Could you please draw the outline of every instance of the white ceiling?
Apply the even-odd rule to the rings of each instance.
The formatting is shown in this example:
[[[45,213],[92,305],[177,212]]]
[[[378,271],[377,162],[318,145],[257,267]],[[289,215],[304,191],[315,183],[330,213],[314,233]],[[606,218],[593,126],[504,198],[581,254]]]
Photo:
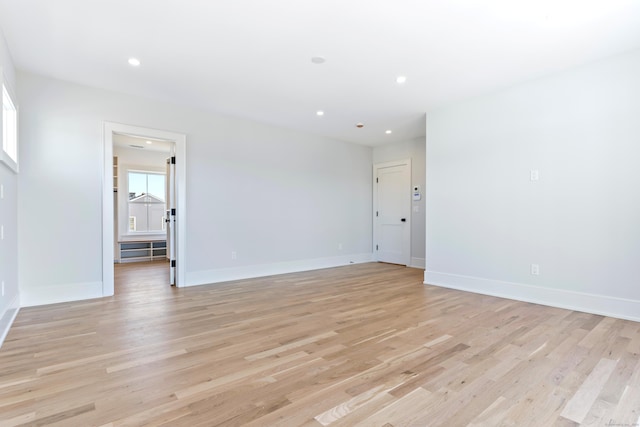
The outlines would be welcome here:
[[[640,47],[640,0],[386,0],[103,0],[0,0],[0,22],[17,68],[65,80],[187,105],[353,142],[374,146],[424,136],[424,113],[446,104]],[[126,60],[134,55],[143,63],[138,69],[128,65]],[[313,55],[327,58],[322,66],[310,62]],[[394,81],[398,75],[407,75],[407,83],[401,86]],[[354,127],[359,121],[366,125],[361,130]],[[316,116],[317,109],[326,112],[323,117]]]
[[[171,152],[171,147],[172,143],[168,141],[148,138],[141,138],[133,136],[121,134],[113,134],[113,145],[118,148],[151,151],[155,151],[169,153]]]

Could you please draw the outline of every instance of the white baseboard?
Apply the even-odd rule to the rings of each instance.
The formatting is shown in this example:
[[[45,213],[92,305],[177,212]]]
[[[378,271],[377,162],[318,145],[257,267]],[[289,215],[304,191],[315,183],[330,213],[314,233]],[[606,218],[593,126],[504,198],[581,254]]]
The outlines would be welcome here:
[[[16,295],[14,299],[10,302],[6,310],[2,313],[0,313],[0,347],[1,347],[8,333],[10,328],[14,321],[19,311],[20,307],[20,296]]]
[[[301,260],[268,264],[252,265],[248,266],[201,271],[191,272],[186,272],[186,286],[195,286],[237,280],[313,270],[343,266],[351,264],[365,263],[373,261],[373,253],[362,253],[333,257]]]
[[[607,316],[640,322],[640,301],[587,293],[565,290],[548,288],[518,283],[500,281],[468,276],[429,271],[424,272],[424,284],[454,289],[488,295],[572,310]]]
[[[88,282],[86,283],[80,283],[61,285],[43,286],[35,288],[21,290],[20,301],[22,307],[36,306],[41,305],[90,299],[103,297],[102,282]]]
[[[409,267],[423,269],[424,269],[426,265],[425,260],[424,258],[418,258],[412,257],[410,261],[410,265],[407,266]]]

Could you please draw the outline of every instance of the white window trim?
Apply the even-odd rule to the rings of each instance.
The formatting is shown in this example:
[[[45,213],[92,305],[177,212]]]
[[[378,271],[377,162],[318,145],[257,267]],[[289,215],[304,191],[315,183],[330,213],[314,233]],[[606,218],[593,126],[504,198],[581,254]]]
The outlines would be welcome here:
[[[16,99],[15,92],[4,76],[2,68],[0,68],[0,82],[7,92],[12,102],[16,112],[16,139],[17,143],[16,152],[16,159],[14,160],[4,149],[4,141],[0,141],[0,162],[4,164],[17,175],[19,168],[19,116],[19,109]],[[0,120],[0,139],[4,138],[3,120]]]
[[[125,196],[126,202],[125,212],[127,217],[130,217],[128,200],[129,180],[129,173],[132,172],[136,173],[155,174],[166,176],[166,170],[151,166],[122,165],[124,172],[124,177],[120,171],[118,175],[125,179],[120,180],[124,185],[123,193]],[[128,222],[125,231],[121,236],[129,238],[134,237],[138,237],[153,238],[166,236],[166,229],[153,231],[131,231],[128,226]]]

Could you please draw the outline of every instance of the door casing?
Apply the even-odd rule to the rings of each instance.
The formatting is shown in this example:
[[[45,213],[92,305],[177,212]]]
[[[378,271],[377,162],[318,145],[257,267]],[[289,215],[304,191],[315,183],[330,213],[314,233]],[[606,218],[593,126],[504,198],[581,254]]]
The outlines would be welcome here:
[[[114,251],[113,238],[114,234],[113,173],[113,134],[123,134],[143,138],[161,139],[173,142],[175,147],[176,165],[176,203],[177,207],[176,224],[176,287],[186,286],[185,280],[186,254],[186,134],[104,121],[103,127],[103,165],[102,232],[102,296],[110,296],[114,294]]]

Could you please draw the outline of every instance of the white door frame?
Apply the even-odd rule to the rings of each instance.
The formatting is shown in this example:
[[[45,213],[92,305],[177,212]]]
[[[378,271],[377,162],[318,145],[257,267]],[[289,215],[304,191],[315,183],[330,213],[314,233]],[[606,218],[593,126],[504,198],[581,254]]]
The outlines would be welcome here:
[[[186,135],[172,132],[105,121],[103,129],[103,144],[104,150],[103,169],[102,234],[103,257],[102,268],[102,290],[103,296],[110,296],[114,294],[114,216],[113,189],[113,133],[124,134],[144,138],[162,139],[174,142],[176,159],[176,193],[177,199],[176,238],[176,252],[177,256],[176,275],[176,287],[185,287],[186,238]]]
[[[374,255],[373,259],[378,262],[378,251],[376,250],[376,246],[378,239],[377,215],[376,214],[378,207],[377,185],[376,181],[379,169],[397,166],[407,165],[409,169],[409,179],[412,179],[411,157],[407,159],[373,164],[372,176],[373,200],[372,220],[373,228],[373,240],[372,251]],[[411,229],[413,221],[412,221],[411,198],[409,198],[407,209],[408,209],[409,229],[409,237],[405,243],[404,241],[407,258],[407,266],[411,265],[411,242],[412,236]]]

